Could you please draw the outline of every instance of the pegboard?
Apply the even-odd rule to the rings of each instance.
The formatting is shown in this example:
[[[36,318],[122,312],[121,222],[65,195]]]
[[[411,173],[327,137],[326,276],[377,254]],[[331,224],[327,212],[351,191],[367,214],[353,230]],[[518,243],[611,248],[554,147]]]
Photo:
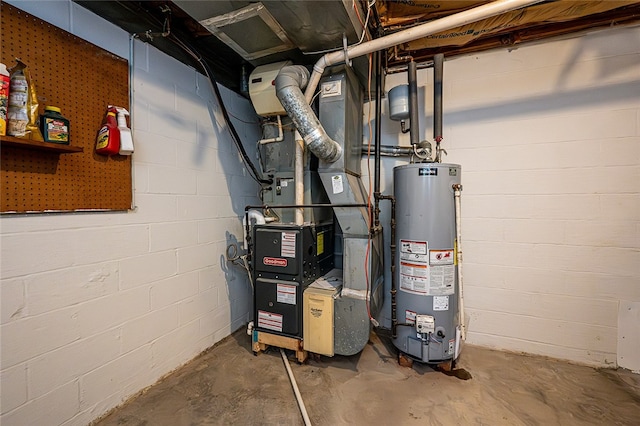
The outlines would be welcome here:
[[[128,65],[127,61],[3,2],[0,6],[0,25],[2,29],[0,60],[9,67],[15,64],[14,58],[19,58],[27,65],[39,99],[39,112],[43,113],[46,105],[57,106],[70,122],[70,145],[84,148],[83,152],[63,154],[2,145],[1,154],[1,212],[30,212],[96,210],[126,210],[131,208],[132,198],[131,156],[103,156],[95,153],[95,140],[108,105],[129,107],[128,86]]]

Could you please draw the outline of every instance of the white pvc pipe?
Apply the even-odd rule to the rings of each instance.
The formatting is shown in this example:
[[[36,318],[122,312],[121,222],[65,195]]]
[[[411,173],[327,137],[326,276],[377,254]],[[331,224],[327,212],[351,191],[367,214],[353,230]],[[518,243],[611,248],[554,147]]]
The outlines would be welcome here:
[[[462,264],[463,255],[462,257],[461,232],[461,185],[454,185],[455,216],[456,238],[456,258],[458,281],[458,309],[460,332],[462,341],[466,341],[466,330],[464,310],[463,285]]]
[[[265,224],[266,220],[264,216],[260,211],[256,210],[249,210],[245,216],[243,216],[243,223],[244,243],[244,247],[246,251],[248,249],[247,242],[247,237],[246,233],[247,227],[247,218],[248,216],[249,226],[253,226],[252,224],[255,220],[255,224]]]
[[[305,406],[298,388],[297,383],[290,367],[289,362],[287,358],[283,349],[281,347],[280,351],[282,359],[287,371],[291,384],[293,388],[296,399],[304,421],[305,426],[311,426],[311,422],[309,417]]]
[[[295,204],[300,205],[304,204],[304,156],[305,144],[303,139],[297,130],[295,133],[295,159],[294,174],[295,196]],[[304,219],[303,208],[299,207],[295,209],[295,225],[304,225]]]
[[[310,103],[322,75],[326,67],[360,56],[408,42],[443,31],[504,13],[509,11],[541,2],[543,0],[499,0],[470,9],[435,20],[383,37],[349,47],[346,52],[342,50],[329,53],[318,60],[315,65],[305,92],[305,99]]]
[[[279,142],[283,141],[284,137],[283,128],[282,129],[281,119],[280,115],[277,115],[278,131],[278,136],[274,138],[267,139],[263,139],[259,140],[259,144],[266,144],[275,142]]]

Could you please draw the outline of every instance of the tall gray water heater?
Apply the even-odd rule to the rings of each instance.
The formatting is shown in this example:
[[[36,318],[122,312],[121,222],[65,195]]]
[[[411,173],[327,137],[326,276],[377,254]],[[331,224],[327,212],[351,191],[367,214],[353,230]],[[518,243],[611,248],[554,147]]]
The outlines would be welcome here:
[[[453,185],[461,183],[461,166],[454,164],[430,163],[414,163],[394,168],[394,195],[396,199],[396,269],[395,273],[397,292],[396,299],[397,303],[396,314],[397,318],[396,337],[392,341],[398,349],[412,358],[425,363],[439,363],[454,360],[457,355],[459,342],[458,317],[458,280],[456,268],[456,252],[455,205]]]

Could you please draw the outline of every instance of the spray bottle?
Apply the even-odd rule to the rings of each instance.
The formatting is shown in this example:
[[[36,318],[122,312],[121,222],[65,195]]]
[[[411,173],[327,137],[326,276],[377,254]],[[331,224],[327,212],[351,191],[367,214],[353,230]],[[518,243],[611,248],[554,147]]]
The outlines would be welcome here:
[[[108,106],[107,113],[104,118],[103,123],[98,133],[96,143],[96,153],[106,155],[114,155],[119,153],[120,147],[120,132],[116,123],[116,118],[117,108],[113,106]]]
[[[118,129],[120,133],[120,142],[119,155],[130,155],[134,152],[134,148],[131,131],[127,126],[126,116],[130,115],[128,111],[124,108],[120,107],[116,107],[117,113],[117,119]]]

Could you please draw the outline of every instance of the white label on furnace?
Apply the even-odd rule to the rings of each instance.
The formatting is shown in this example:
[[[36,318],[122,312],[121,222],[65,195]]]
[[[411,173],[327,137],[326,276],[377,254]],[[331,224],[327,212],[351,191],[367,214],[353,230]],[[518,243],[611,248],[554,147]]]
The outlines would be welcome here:
[[[261,328],[282,332],[283,319],[282,315],[268,312],[259,310],[258,313],[258,327]]]
[[[281,257],[296,258],[296,232],[281,232]]]
[[[408,324],[415,324],[416,320],[416,312],[408,310],[406,310],[405,313],[405,322]]]
[[[450,265],[454,264],[454,250],[453,249],[449,250],[429,250],[430,265]]]
[[[277,284],[277,302],[280,303],[295,305],[296,303],[296,286],[292,285],[282,284]]]
[[[449,310],[449,296],[434,296],[433,299],[433,311],[445,311]]]
[[[455,291],[455,265],[450,265],[430,266],[430,286],[429,295],[452,295]]]
[[[424,295],[428,294],[429,284],[429,267],[425,264],[405,262],[401,261],[400,264],[400,289],[407,292],[411,293]]]
[[[344,191],[343,180],[341,175],[334,175],[336,176],[332,176],[332,185],[333,193],[336,194],[341,193]]]
[[[331,81],[325,82],[321,85],[321,95],[323,98],[337,96],[341,96],[341,83],[340,79],[335,81]]]

